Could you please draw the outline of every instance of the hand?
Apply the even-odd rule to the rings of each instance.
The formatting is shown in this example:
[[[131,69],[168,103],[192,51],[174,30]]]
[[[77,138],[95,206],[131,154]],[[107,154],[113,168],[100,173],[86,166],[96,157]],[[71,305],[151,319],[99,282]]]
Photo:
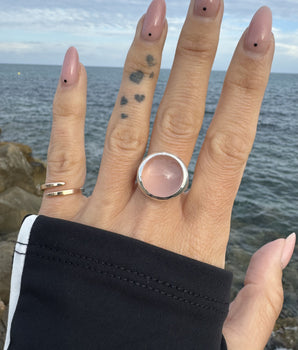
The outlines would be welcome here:
[[[198,159],[190,192],[166,201],[157,201],[147,198],[137,187],[135,181],[138,167],[144,155],[149,133],[149,122],[153,97],[160,67],[162,51],[167,31],[164,0],[154,0],[147,13],[138,24],[134,41],[127,56],[120,91],[107,129],[104,151],[96,185],[91,196],[87,198],[80,194],[51,198],[44,196],[39,214],[70,220],[126,235],[195,259],[223,268],[225,263],[225,254],[230,230],[231,212],[247,160],[254,141],[260,108],[270,72],[274,49],[271,12],[268,8],[261,8],[240,40],[226,76],[221,96]],[[188,167],[203,119],[209,76],[217,48],[223,11],[223,1],[202,0],[191,2],[186,21],[182,30],[168,84],[158,110],[149,147],[149,153],[165,151],[177,155]],[[283,239],[270,243],[255,254],[248,269],[245,286],[231,305],[229,315],[225,323],[224,332],[229,349],[263,349],[269,337],[282,306],[281,259],[286,264],[290,258],[294,235],[287,242]],[[87,76],[74,48],[70,48],[66,55],[53,106],[53,124],[48,156],[47,182],[65,181],[67,185],[61,188],[80,188],[84,184],[86,172],[84,144],[84,122],[86,106]]]

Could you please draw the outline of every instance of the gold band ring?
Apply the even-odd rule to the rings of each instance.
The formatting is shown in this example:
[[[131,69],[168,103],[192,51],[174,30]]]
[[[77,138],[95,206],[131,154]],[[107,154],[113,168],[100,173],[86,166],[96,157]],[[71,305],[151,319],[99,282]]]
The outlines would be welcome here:
[[[49,197],[62,196],[70,195],[78,193],[83,193],[81,192],[85,189],[81,188],[79,189],[74,189],[64,190],[53,192],[46,193],[45,195]]]
[[[81,188],[77,189],[69,189],[52,192],[45,193],[45,196],[49,197],[62,196],[70,195],[83,192],[84,188]],[[61,181],[62,182],[57,182],[47,183],[40,185],[40,189],[43,190],[49,189],[66,185],[66,183]]]
[[[67,183],[63,182],[55,182],[53,183],[46,183],[41,185],[40,188],[42,190],[47,190],[45,189],[56,187],[63,186]]]

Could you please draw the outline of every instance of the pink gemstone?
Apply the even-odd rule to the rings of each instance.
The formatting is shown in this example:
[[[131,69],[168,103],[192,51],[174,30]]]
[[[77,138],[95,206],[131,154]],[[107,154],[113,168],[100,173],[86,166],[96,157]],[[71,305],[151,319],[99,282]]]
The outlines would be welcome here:
[[[174,195],[180,188],[183,181],[183,172],[181,167],[179,163],[174,159],[168,156],[164,155],[158,155],[148,160],[144,167],[141,175],[142,179],[143,185],[148,192],[157,197],[165,198]]]

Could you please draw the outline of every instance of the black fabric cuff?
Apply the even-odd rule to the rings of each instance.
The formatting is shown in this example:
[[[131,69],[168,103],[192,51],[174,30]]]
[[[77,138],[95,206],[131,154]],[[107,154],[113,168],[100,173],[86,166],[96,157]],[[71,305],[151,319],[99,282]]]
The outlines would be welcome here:
[[[226,349],[225,342],[222,336],[222,326],[228,311],[232,273],[129,237],[76,223],[42,216],[38,216],[32,228],[23,272],[20,296],[12,324],[9,350],[28,349],[73,349],[182,349],[211,350]]]

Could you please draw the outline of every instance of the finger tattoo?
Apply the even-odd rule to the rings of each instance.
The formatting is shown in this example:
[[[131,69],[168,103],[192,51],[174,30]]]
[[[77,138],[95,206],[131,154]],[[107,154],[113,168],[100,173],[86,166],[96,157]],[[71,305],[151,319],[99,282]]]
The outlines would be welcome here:
[[[139,102],[140,102],[144,101],[145,97],[145,95],[141,95],[137,94],[134,96],[136,101]]]
[[[124,95],[121,99],[120,105],[126,105],[128,102],[128,100]]]
[[[135,83],[137,84],[141,84],[140,83],[144,77],[144,73],[141,71],[137,71],[133,72],[130,76],[130,80]]]
[[[147,55],[146,60],[148,64],[148,66],[149,66],[151,67],[156,65],[156,63],[154,61],[154,57],[151,55]]]

